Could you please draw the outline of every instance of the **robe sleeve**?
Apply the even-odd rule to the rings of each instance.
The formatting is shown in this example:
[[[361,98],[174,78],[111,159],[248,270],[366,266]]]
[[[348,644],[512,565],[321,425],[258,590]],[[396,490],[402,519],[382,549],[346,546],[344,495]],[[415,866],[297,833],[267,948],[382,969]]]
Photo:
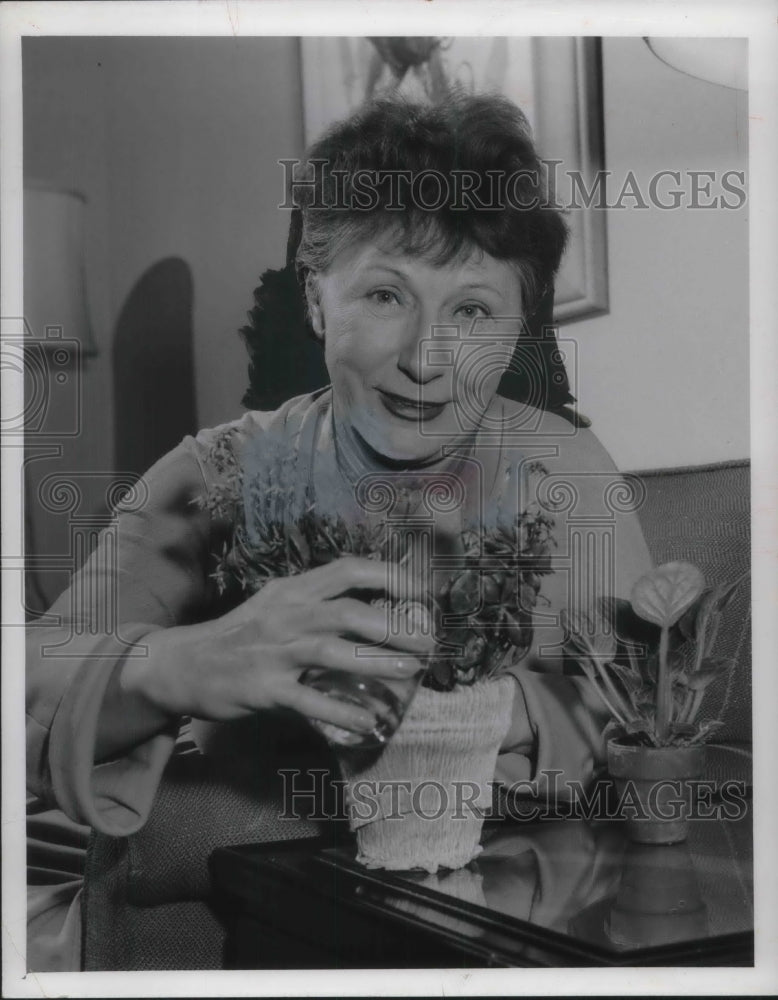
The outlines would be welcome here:
[[[607,712],[586,678],[550,673],[538,673],[519,667],[511,671],[517,683],[511,728],[505,739],[496,765],[495,778],[507,791],[554,800],[571,800],[577,787],[586,789],[605,762],[604,730],[609,720]]]
[[[611,716],[586,676],[569,673],[560,649],[564,637],[559,618],[561,610],[592,612],[601,596],[629,597],[634,584],[652,565],[637,515],[641,496],[640,483],[619,473],[604,447],[589,429],[576,429],[572,435],[562,419],[545,413],[542,427],[545,455],[531,435],[513,454],[533,456],[533,445],[545,470],[525,481],[525,499],[538,504],[554,519],[555,546],[551,551],[552,574],[542,580],[541,600],[535,610],[534,644],[527,657],[510,670],[517,682],[512,727],[502,746],[495,777],[502,785],[533,781],[540,796],[569,799],[577,794],[576,786],[587,787],[606,762],[604,731]],[[518,475],[512,481],[518,490]],[[509,468],[513,457],[506,455]]]
[[[179,720],[172,720],[169,727],[116,759],[95,763],[95,743],[98,721],[108,683],[128,656],[144,655],[143,638],[156,630],[204,618],[212,593],[210,555],[211,518],[192,501],[204,492],[207,480],[207,453],[211,432],[202,432],[195,438],[189,437],[154,465],[117,507],[113,520],[101,533],[96,548],[46,615],[28,626],[26,657],[27,695],[26,715],[28,791],[59,807],[71,818],[112,835],[128,835],[143,826],[177,734]]]

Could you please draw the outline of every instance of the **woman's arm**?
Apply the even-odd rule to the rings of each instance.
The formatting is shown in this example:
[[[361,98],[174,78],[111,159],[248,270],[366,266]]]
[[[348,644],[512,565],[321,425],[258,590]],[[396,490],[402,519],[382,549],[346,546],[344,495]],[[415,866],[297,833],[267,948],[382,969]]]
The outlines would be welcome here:
[[[28,626],[26,660],[28,785],[35,794],[58,803],[72,818],[115,832],[129,832],[141,823],[175,740],[179,719],[121,691],[120,678],[126,663],[154,657],[152,633],[199,618],[207,607],[210,591],[208,577],[209,515],[190,502],[205,489],[195,441],[190,437],[155,465],[140,482],[132,497],[119,506],[116,519],[101,535],[98,546],[44,619]]]
[[[327,667],[400,679],[416,673],[422,666],[417,656],[431,652],[431,638],[401,635],[392,640],[398,655],[379,659],[358,656],[358,645],[385,642],[386,610],[345,595],[369,590],[404,598],[401,582],[380,562],[350,558],[270,584],[228,613],[212,618],[214,592],[208,577],[210,553],[218,550],[208,514],[192,502],[203,492],[204,482],[196,460],[183,445],[151,469],[144,480],[148,495],[137,511],[125,510],[49,614],[61,618],[54,629],[33,623],[28,634],[28,780],[31,791],[57,802],[70,817],[117,836],[131,833],[145,822],[182,716],[222,721],[239,718],[261,709],[283,707],[346,728],[370,731],[376,724],[372,715],[299,683],[300,676],[307,667]]]
[[[554,536],[556,546],[552,551],[553,574],[543,579],[542,593],[549,603],[545,609],[538,604],[534,645],[527,662],[534,669],[561,671],[561,646],[563,635],[559,620],[560,610],[594,612],[599,598],[606,596],[629,598],[633,585],[652,565],[637,513],[642,499],[642,484],[620,473],[605,448],[589,428],[574,428],[571,436],[569,423],[552,414],[546,414],[541,428],[548,441],[549,455],[540,459],[549,475],[536,478],[532,494],[555,521]]]
[[[637,514],[641,496],[640,485],[622,477],[604,447],[590,430],[574,428],[553,414],[544,414],[536,432],[517,444],[514,454],[519,462],[529,456],[540,461],[549,474],[533,477],[533,496],[555,520],[551,575],[544,577],[535,617],[534,641],[528,656],[512,670],[518,685],[514,723],[504,743],[496,777],[503,782],[535,780],[540,792],[552,781],[576,781],[585,786],[604,761],[603,731],[610,716],[586,677],[564,675],[561,651],[563,634],[559,618],[562,609],[592,612],[599,597],[609,595],[628,598],[634,582],[652,566]],[[559,780],[548,776],[561,770]]]

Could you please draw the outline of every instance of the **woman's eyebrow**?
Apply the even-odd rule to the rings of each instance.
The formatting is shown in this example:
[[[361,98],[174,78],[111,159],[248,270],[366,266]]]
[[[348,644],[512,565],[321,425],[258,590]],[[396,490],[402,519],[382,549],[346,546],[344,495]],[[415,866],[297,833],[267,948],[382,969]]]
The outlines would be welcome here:
[[[391,265],[374,262],[366,265],[362,273],[367,274],[378,271],[394,275],[405,280],[410,280],[413,275]],[[491,292],[495,294],[502,295],[503,291],[500,286],[487,282],[475,280],[476,281],[464,282],[459,284],[453,294],[456,294],[464,290],[479,290]]]
[[[409,278],[409,274],[406,272],[390,265],[378,263],[377,262],[366,265],[362,273],[366,274],[377,271],[389,273],[406,280]]]
[[[462,290],[481,290],[493,292],[499,294],[503,294],[503,289],[494,284],[487,282],[474,281],[472,282],[464,282],[458,287]]]

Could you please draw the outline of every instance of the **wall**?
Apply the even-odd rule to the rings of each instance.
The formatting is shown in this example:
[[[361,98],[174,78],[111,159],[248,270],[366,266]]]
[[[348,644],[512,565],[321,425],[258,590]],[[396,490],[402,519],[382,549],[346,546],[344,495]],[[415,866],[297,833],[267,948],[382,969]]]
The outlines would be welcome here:
[[[104,126],[106,103],[93,41],[53,39],[28,39],[23,42],[23,153],[24,177],[42,180],[86,194],[88,201],[85,217],[85,245],[89,311],[98,352],[66,386],[69,392],[78,378],[82,395],[82,416],[80,438],[63,442],[64,453],[59,468],[95,471],[112,469],[112,425],[113,413],[110,338],[114,319],[112,293],[105,266],[112,252],[109,215],[107,138]],[[34,480],[55,469],[52,463],[35,462],[30,468]],[[52,406],[69,409],[72,401],[52,392]],[[64,329],[65,337],[80,337],[80,331]],[[86,501],[93,508],[98,502],[96,494]],[[47,521],[41,521],[38,534],[49,526]],[[58,426],[54,412],[51,426]]]
[[[563,335],[577,338],[579,359],[578,396],[581,410],[593,419],[594,427],[619,466],[625,470],[711,462],[749,456],[748,237],[747,204],[742,210],[694,209],[667,211],[657,208],[608,211],[610,313],[564,327]],[[660,170],[747,170],[747,95],[685,76],[655,59],[641,39],[605,39],[603,44],[606,164],[617,179],[616,194],[629,170],[633,170],[644,191],[651,175]]]
[[[245,318],[260,271],[283,262],[289,215],[274,209],[283,192],[278,157],[299,155],[303,146],[298,45],[296,39],[46,38],[25,40],[23,55],[25,177],[40,177],[80,189],[89,199],[87,226],[89,296],[99,354],[84,373],[83,386],[88,395],[86,435],[98,435],[85,451],[111,468],[110,424],[112,417],[110,357],[116,319],[132,286],[151,264],[168,255],[181,256],[192,269],[195,292],[194,316],[198,422],[203,427],[238,415],[246,378],[245,351],[236,333]]]
[[[113,69],[109,107],[119,111],[108,119],[113,224],[118,228],[110,278],[116,302],[121,301],[147,263],[170,254],[180,255],[190,264],[194,279],[197,394],[200,426],[208,426],[238,416],[246,379],[245,350],[236,333],[252,303],[252,291],[262,270],[283,263],[289,215],[274,208],[283,197],[283,177],[276,160],[302,153],[300,78],[297,41],[293,39],[149,39],[141,47],[129,40],[114,40],[111,45]]]
[[[238,415],[246,377],[244,349],[234,331],[242,324],[260,271],[283,260],[288,216],[274,208],[281,189],[277,158],[297,155],[303,149],[298,45],[295,39],[50,38],[24,41],[25,172],[76,186],[89,197],[89,287],[100,355],[84,373],[87,424],[74,461],[112,468],[110,350],[114,324],[128,291],[147,267],[165,255],[182,256],[194,277],[194,320],[198,423],[204,427]],[[741,458],[748,454],[747,211],[609,211],[610,313],[565,327],[579,342],[578,394],[582,411],[593,418],[596,431],[623,469]],[[644,181],[657,169],[744,169],[747,143],[746,96],[684,76],[659,62],[639,39],[606,39],[603,44],[607,165],[618,178],[631,169]]]
[[[114,414],[112,348],[118,318],[130,290],[149,266],[170,255],[182,258],[191,270],[194,286],[194,344],[198,419],[189,431],[237,417],[247,378],[245,349],[235,331],[242,325],[261,271],[283,262],[289,216],[275,208],[283,192],[277,157],[299,155],[302,149],[301,81],[297,39],[25,38],[23,46],[24,178],[39,178],[81,191],[88,199],[86,226],[88,296],[98,355],[82,370],[83,424],[79,438],[65,442],[62,459],[32,463],[28,484],[32,522],[28,541],[38,553],[63,554],[70,550],[67,516],[47,514],[35,500],[37,484],[49,473],[89,473],[114,470]],[[80,475],[82,514],[100,512],[104,506],[104,479]],[[34,600],[36,608],[48,603],[67,582],[67,572],[40,575],[45,599]],[[152,343],[147,363],[155,364]]]

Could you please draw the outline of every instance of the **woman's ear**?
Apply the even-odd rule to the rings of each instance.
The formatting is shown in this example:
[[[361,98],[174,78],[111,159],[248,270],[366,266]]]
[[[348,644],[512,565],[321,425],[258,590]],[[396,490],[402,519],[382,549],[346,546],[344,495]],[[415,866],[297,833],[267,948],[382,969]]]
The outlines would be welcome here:
[[[308,312],[313,329],[318,339],[323,341],[325,329],[324,318],[321,302],[320,290],[316,276],[312,272],[308,272],[305,279],[305,293]]]

